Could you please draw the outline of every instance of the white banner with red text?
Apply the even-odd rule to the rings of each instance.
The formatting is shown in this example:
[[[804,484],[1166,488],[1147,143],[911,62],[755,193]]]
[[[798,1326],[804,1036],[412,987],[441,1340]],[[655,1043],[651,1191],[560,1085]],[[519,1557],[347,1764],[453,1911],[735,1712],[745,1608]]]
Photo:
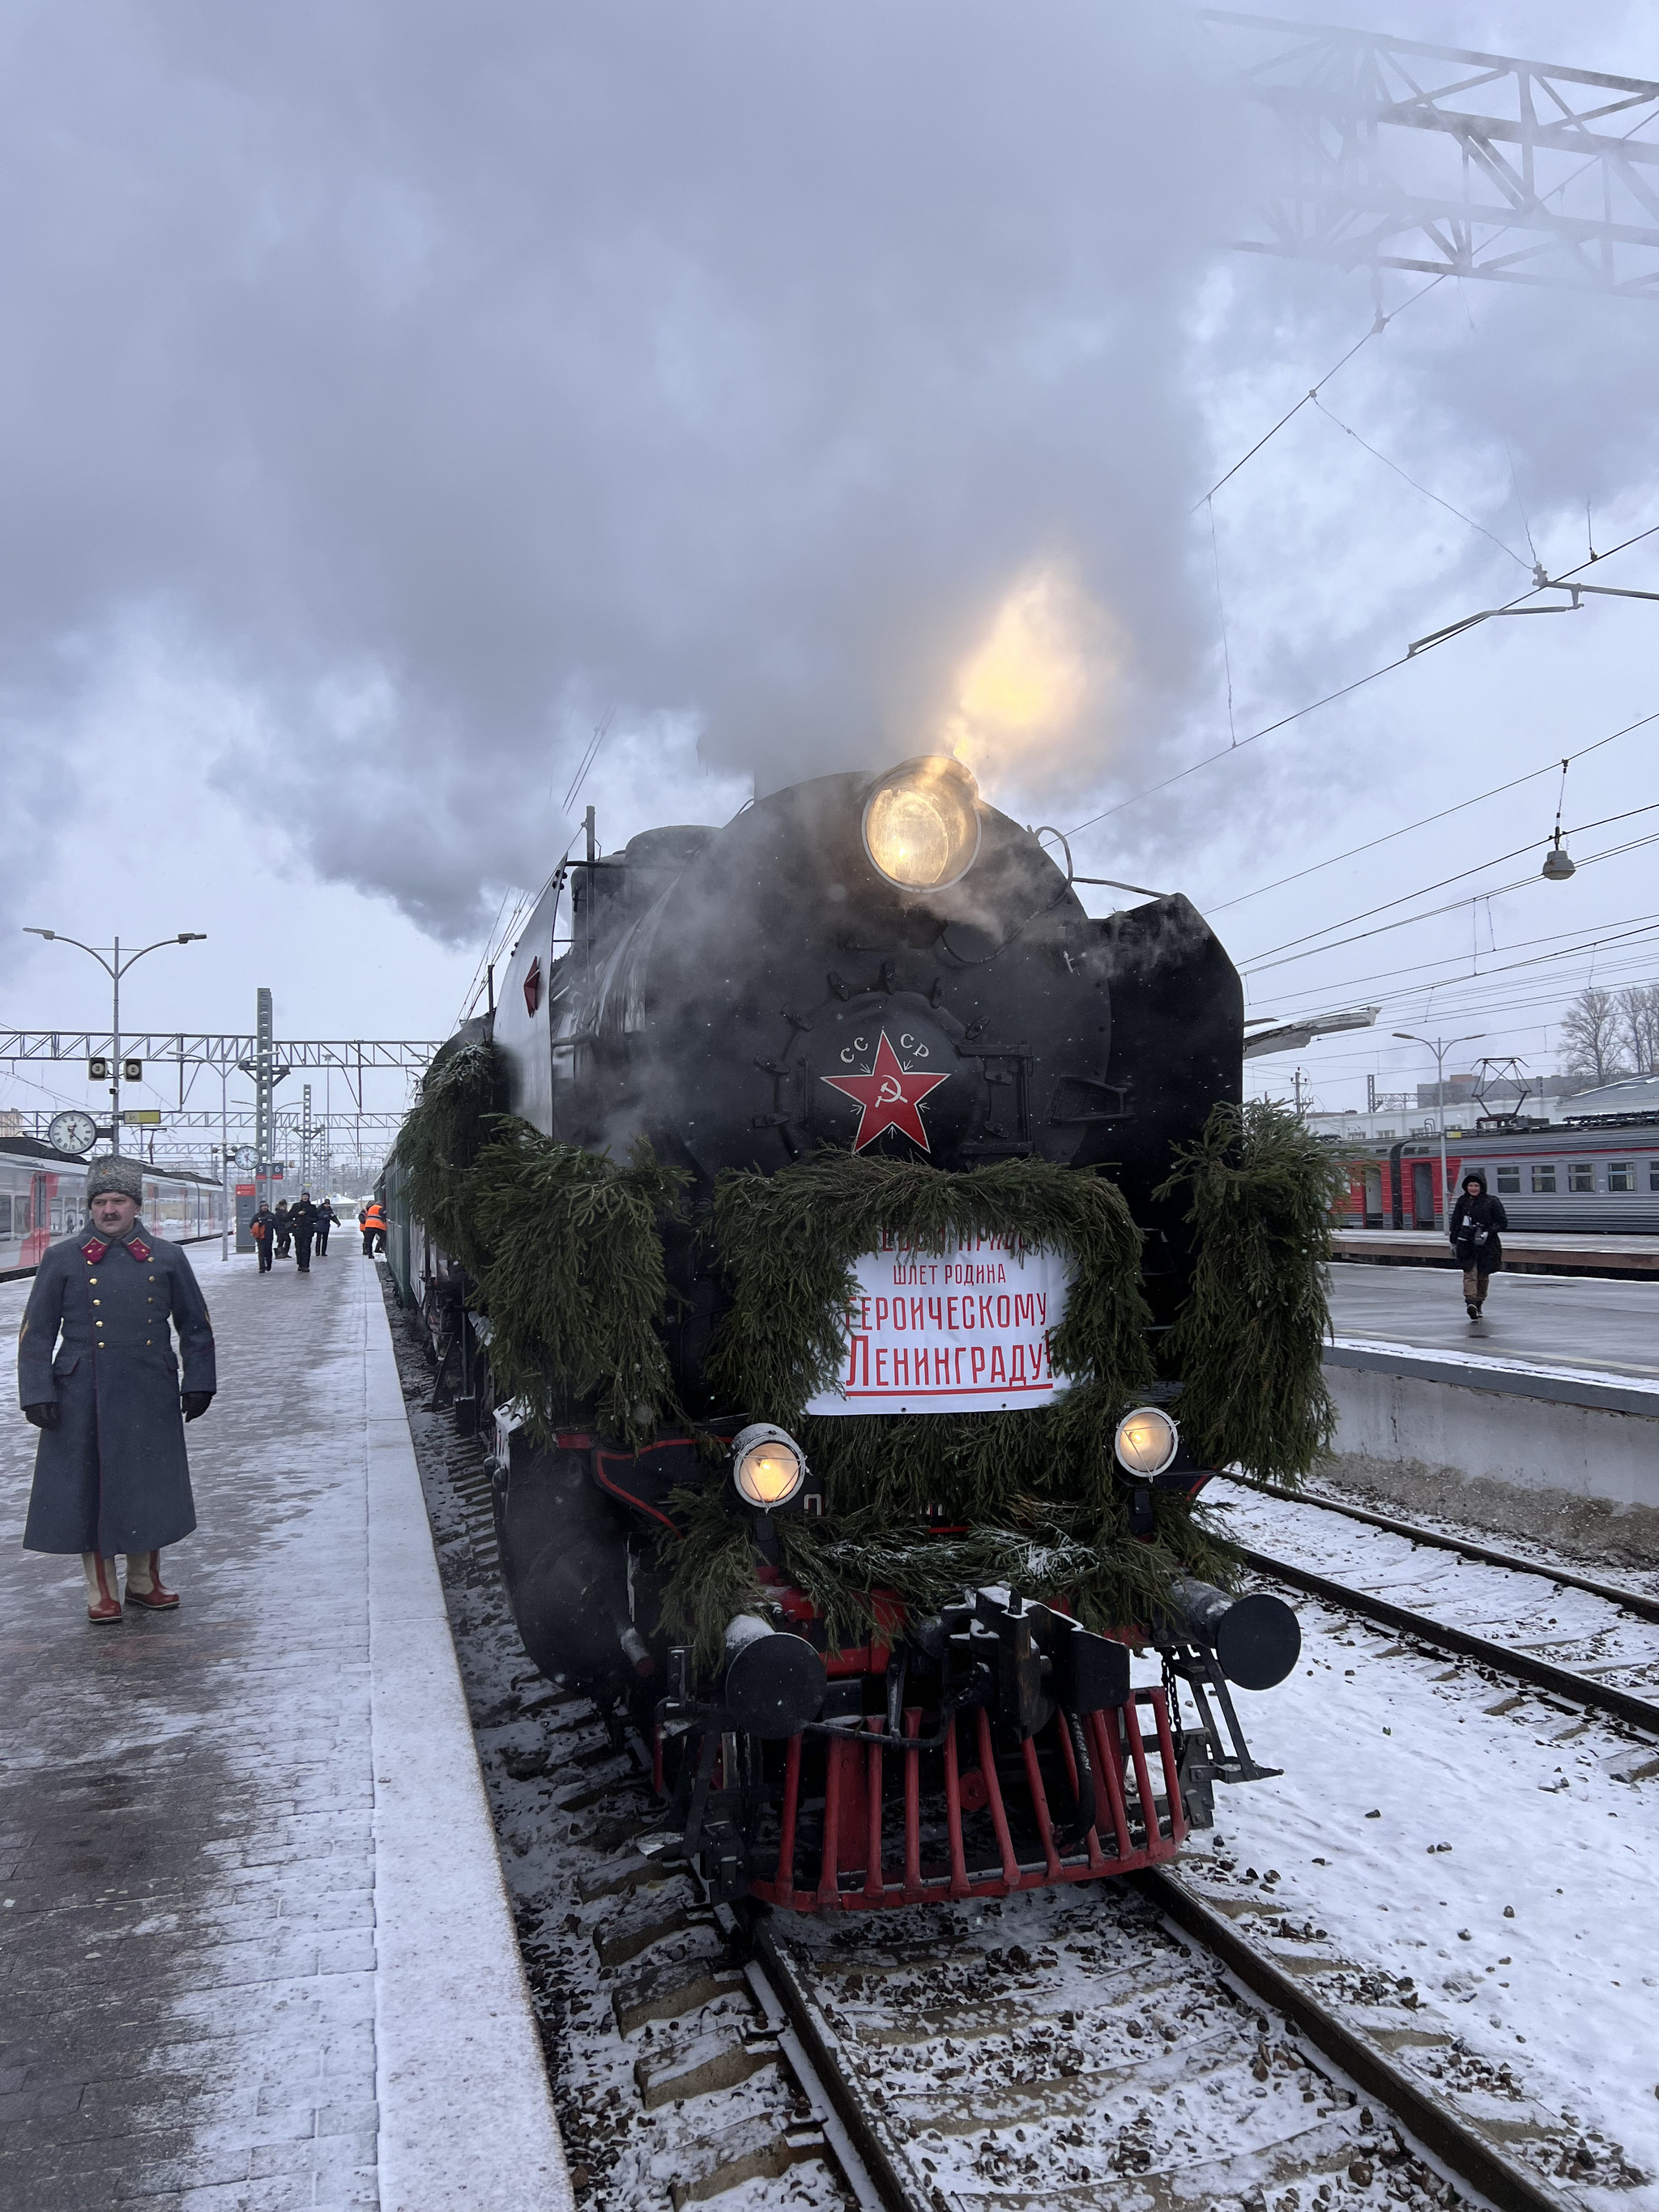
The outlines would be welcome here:
[[[845,1357],[836,1386],[811,1399],[805,1411],[822,1415],[1000,1411],[1047,1405],[1067,1386],[1068,1378],[1053,1369],[1050,1343],[1065,1314],[1070,1267],[1060,1255],[1043,1250],[1018,1250],[1005,1241],[987,1237],[930,1254],[890,1238],[854,1264],[859,1289],[848,1315]]]

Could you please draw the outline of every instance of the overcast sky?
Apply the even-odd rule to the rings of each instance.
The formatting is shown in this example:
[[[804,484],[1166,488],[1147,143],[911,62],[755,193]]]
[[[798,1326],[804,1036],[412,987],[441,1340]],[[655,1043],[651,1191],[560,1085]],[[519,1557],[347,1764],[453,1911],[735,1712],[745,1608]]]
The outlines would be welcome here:
[[[453,1026],[501,903],[546,876],[589,799],[608,848],[656,820],[725,820],[754,787],[953,743],[1011,812],[1081,831],[1078,870],[1184,889],[1213,915],[1263,1015],[1375,1000],[1389,1030],[1475,1030],[1549,1068],[1560,1000],[1583,982],[1659,974],[1643,942],[1517,967],[1659,908],[1650,848],[1539,883],[1559,773],[1274,890],[1277,880],[1584,747],[1659,708],[1659,606],[1604,601],[1574,617],[1495,622],[1147,796],[1152,786],[1402,653],[1407,642],[1586,557],[1586,501],[1598,549],[1659,521],[1653,370],[1659,303],[1390,275],[1386,325],[1206,507],[1207,489],[1375,324],[1370,278],[1229,251],[1279,154],[1233,73],[1237,49],[1171,10],[920,0],[810,10],[766,4],[447,5],[16,4],[0,14],[0,274],[9,309],[0,336],[0,685],[13,866],[0,885],[0,1018],[35,1026],[104,1018],[91,963],[17,933],[36,921],[104,943],[201,927],[209,944],[155,953],[127,994],[134,1024],[250,1027],[255,985],[270,983],[288,1035],[440,1036]],[[1383,15],[1334,4],[1328,19],[1636,76],[1659,73],[1654,8],[1396,3]],[[1576,828],[1659,799],[1655,723],[1573,767],[1563,818]],[[1300,1054],[1326,1104],[1420,1078],[1425,1056],[1380,1034]],[[1596,580],[1659,589],[1659,538],[1599,569]],[[78,1078],[38,1069],[4,1103],[81,1102]],[[1572,836],[1583,858],[1659,827],[1659,815]],[[1358,933],[1441,903],[1451,912],[1377,937]],[[1408,907],[1335,926],[1455,875]],[[607,732],[583,787],[570,785],[599,726]],[[1356,940],[1306,957],[1310,931]],[[1290,1060],[1251,1071],[1285,1089]]]

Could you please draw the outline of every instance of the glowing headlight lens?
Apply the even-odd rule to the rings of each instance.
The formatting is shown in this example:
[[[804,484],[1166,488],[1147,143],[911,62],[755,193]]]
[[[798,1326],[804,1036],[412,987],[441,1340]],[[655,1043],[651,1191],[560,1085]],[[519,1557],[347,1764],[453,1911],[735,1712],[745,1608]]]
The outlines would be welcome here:
[[[1172,1462],[1179,1443],[1176,1425],[1165,1413],[1155,1407],[1140,1407],[1126,1415],[1116,1429],[1114,1451],[1124,1470],[1137,1476],[1152,1477],[1163,1473]]]
[[[733,1444],[732,1480],[740,1496],[751,1505],[769,1510],[787,1502],[802,1487],[807,1470],[803,1453],[785,1431],[769,1425],[756,1424],[740,1432]]]
[[[981,839],[976,788],[968,770],[949,757],[937,757],[907,763],[884,779],[866,802],[862,824],[865,848],[874,866],[890,882],[906,889],[936,890],[949,887],[966,873],[976,856]]]

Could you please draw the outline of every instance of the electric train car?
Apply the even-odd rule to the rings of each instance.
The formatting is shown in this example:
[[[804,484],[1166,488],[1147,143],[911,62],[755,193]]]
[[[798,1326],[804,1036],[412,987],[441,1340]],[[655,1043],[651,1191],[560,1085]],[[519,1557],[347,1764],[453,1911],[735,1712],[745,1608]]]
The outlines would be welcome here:
[[[1659,1113],[1583,1118],[1507,1130],[1447,1131],[1448,1176],[1455,1196],[1463,1175],[1477,1167],[1486,1174],[1489,1190],[1503,1201],[1512,1231],[1659,1234]],[[1444,1216],[1437,1135],[1424,1135],[1390,1145],[1352,1148],[1350,1194],[1343,1224],[1350,1228],[1432,1229]]]
[[[32,1271],[49,1243],[78,1232],[86,1221],[87,1162],[59,1154],[26,1138],[0,1139],[0,1276]],[[226,1203],[218,1181],[188,1169],[146,1169],[142,1216],[149,1229],[171,1242],[186,1243],[220,1234]]]

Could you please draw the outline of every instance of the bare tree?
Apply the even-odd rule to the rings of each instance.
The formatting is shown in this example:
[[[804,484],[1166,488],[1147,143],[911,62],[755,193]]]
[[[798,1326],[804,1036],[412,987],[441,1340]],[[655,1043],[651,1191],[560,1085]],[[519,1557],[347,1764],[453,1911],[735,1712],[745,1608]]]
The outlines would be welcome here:
[[[1620,1016],[1612,994],[1591,986],[1578,994],[1559,1023],[1563,1072],[1589,1084],[1601,1085],[1626,1072],[1620,1060]]]
[[[1623,1030],[1623,1043],[1638,1075],[1659,1074],[1659,983],[1626,987],[1617,994],[1617,1006]]]

